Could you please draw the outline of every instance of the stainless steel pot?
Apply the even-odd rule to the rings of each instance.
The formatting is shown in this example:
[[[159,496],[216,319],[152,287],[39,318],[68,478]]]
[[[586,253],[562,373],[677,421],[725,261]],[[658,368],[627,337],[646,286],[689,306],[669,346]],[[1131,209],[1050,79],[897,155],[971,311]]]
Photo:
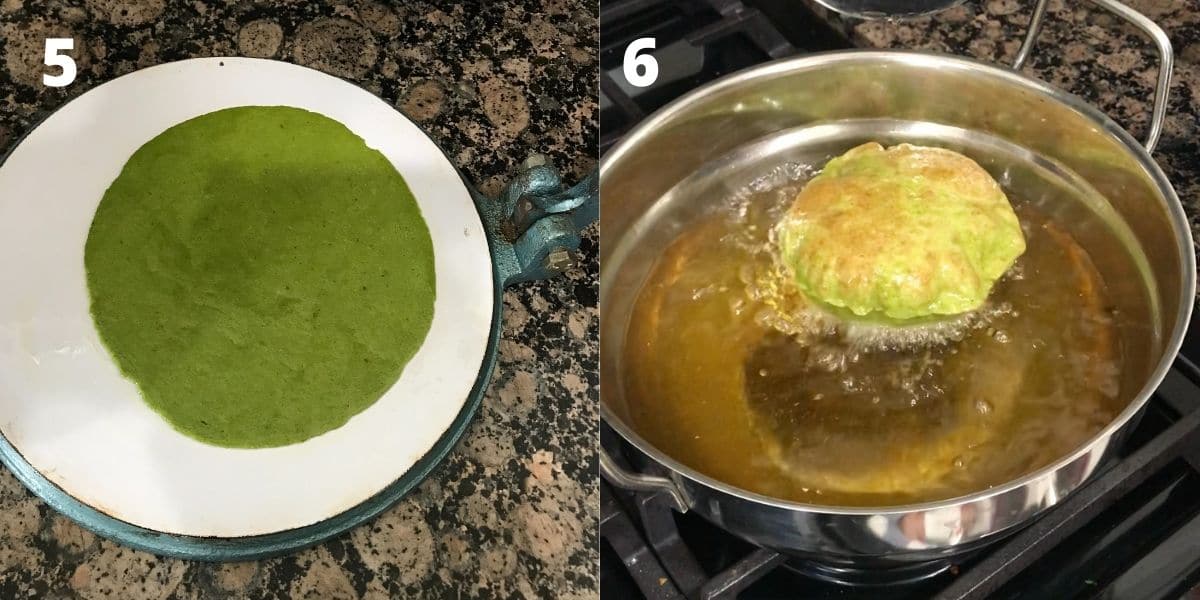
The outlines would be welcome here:
[[[986,544],[1033,518],[1079,487],[1117,447],[1164,376],[1180,346],[1191,313],[1195,291],[1195,258],[1188,220],[1170,183],[1149,155],[1161,132],[1172,63],[1171,45],[1163,31],[1145,17],[1112,0],[1092,0],[1147,32],[1158,48],[1162,65],[1145,146],[1084,100],[1012,71],[960,58],[909,52],[853,51],[808,56],[765,64],[733,75],[690,93],[646,120],[607,155],[601,166],[603,247],[601,255],[602,419],[632,447],[634,470],[625,469],[601,449],[601,472],[613,485],[662,494],[680,511],[693,511],[734,534],[761,546],[829,563],[887,567],[957,555]],[[744,148],[822,143],[862,133],[864,128],[886,138],[927,138],[1006,149],[999,154],[1066,171],[1062,176],[1102,195],[1142,259],[1125,278],[1149,289],[1149,327],[1129,359],[1123,381],[1138,392],[1115,420],[1073,453],[1020,479],[964,497],[917,505],[871,508],[842,508],[789,502],[741,490],[692,470],[646,442],[630,424],[620,381],[621,356],[631,304],[654,256],[651,248],[623,243],[647,235],[647,217],[670,210],[671,190],[687,178],[704,177],[718,158]],[[1046,4],[1040,1],[1018,60],[1023,63],[1034,43]],[[792,132],[757,144],[750,142],[786,130]],[[672,236],[669,218],[659,234]]]

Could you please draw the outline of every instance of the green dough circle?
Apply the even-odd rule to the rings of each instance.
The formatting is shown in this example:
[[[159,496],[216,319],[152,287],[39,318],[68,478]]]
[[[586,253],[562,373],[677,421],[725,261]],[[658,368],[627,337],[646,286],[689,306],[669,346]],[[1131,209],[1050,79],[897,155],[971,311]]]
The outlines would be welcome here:
[[[206,114],[175,125],[138,149],[102,197],[89,231],[84,257],[92,314],[98,333],[124,375],[137,384],[145,401],[180,432],[203,442],[224,447],[257,448],[295,444],[339,427],[380,398],[394,384],[427,335],[433,316],[435,281],[432,240],[415,199],[393,164],[339,122],[309,111],[286,107],[237,107]]]

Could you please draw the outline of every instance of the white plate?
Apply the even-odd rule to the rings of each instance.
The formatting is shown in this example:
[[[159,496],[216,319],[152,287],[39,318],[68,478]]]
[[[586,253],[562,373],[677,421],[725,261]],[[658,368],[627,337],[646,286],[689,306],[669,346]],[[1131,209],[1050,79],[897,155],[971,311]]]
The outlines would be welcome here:
[[[0,431],[34,468],[73,497],[111,516],[148,529],[183,535],[233,537],[272,533],[315,523],[357,505],[403,475],[449,427],[467,399],[484,357],[493,307],[492,267],[484,230],[467,188],[440,149],[406,117],[372,94],[340,79],[288,63],[244,58],[211,58],[175,62],[138,71],[97,87],[61,108],[25,138],[0,168]],[[91,318],[84,272],[84,245],[93,214],[103,194],[136,149],[172,125],[223,108],[249,105],[285,105],[315,111],[341,122],[392,161],[415,195],[433,238],[437,287],[434,316],[427,339],[395,384],[379,401],[334,431],[296,445],[260,450],[225,449],[200,443],[175,431],[143,402],[134,384],[124,379],[99,338]]]

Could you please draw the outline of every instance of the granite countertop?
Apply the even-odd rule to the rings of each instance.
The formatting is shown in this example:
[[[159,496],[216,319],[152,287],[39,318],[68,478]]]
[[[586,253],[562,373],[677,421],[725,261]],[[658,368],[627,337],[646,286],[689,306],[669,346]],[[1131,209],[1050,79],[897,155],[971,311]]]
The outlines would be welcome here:
[[[1051,0],[1037,46],[1022,72],[1078,95],[1101,109],[1138,139],[1143,139],[1150,119],[1154,87],[1158,72],[1157,52],[1141,31],[1092,3]],[[1170,36],[1176,61],[1162,137],[1153,155],[1173,185],[1191,221],[1194,237],[1200,240],[1200,4],[1195,0],[1123,0],[1127,5],[1155,21]],[[936,15],[905,22],[876,21],[849,23],[833,18],[859,47],[912,48],[969,56],[980,60],[1011,65],[1024,36],[1033,4],[1031,0],[974,0]]]
[[[594,230],[585,239],[580,267],[555,280],[517,286],[504,294],[504,325],[498,366],[478,416],[454,451],[417,490],[376,520],[311,549],[276,559],[218,565],[160,558],[101,539],[60,516],[25,490],[6,470],[0,470],[0,598],[166,599],[259,598],[379,599],[393,597],[595,597],[598,592],[598,489],[595,454],[598,397],[597,256]],[[192,57],[224,55],[271,57],[304,64],[355,82],[389,101],[421,125],[484,192],[496,193],[522,160],[534,153],[546,154],[573,182],[594,167],[597,141],[596,59],[597,25],[595,3],[572,0],[384,4],[372,1],[286,2],[215,0],[0,0],[0,156],[48,112],[96,85],[142,67]],[[79,78],[65,89],[41,86],[43,41],[47,37],[74,37]]]

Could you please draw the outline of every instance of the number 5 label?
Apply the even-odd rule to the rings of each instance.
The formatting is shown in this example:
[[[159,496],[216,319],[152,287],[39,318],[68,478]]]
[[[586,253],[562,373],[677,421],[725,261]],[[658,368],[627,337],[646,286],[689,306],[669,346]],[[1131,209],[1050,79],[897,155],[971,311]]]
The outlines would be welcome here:
[[[70,56],[59,52],[74,49],[74,42],[72,38],[46,38],[44,63],[49,67],[61,67],[61,73],[57,75],[43,74],[43,84],[49,87],[63,87],[70,84],[75,80],[77,72],[75,60]]]
[[[639,56],[639,52],[656,49],[656,38],[641,38],[631,42],[624,53],[623,70],[624,76],[628,83],[636,87],[648,87],[656,81],[659,71],[658,64],[654,56],[648,54]]]

